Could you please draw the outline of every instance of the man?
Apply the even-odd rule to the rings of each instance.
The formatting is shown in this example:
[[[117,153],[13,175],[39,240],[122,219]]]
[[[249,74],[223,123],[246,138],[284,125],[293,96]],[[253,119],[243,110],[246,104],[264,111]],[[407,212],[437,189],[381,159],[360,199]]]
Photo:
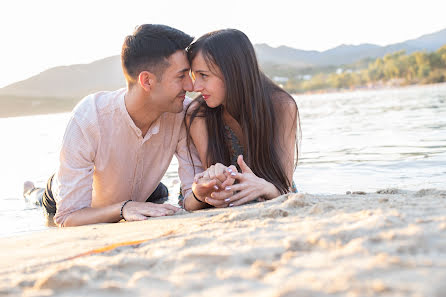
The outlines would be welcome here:
[[[157,204],[150,202],[167,192],[160,182],[175,153],[179,162],[179,174],[184,198],[190,196],[194,173],[202,172],[200,160],[194,153],[192,163],[187,152],[185,129],[183,123],[185,105],[189,103],[185,98],[186,91],[192,91],[193,87],[189,72],[190,68],[185,50],[194,38],[178,30],[162,25],[145,24],[138,27],[133,34],[126,37],[121,52],[122,66],[128,88],[110,92],[100,92],[85,97],[74,109],[65,133],[60,154],[60,164],[54,176],[49,181],[41,202],[48,213],[55,213],[54,218],[55,223],[60,226],[73,226],[109,222],[145,220],[149,217],[174,214],[179,208],[166,204]]]

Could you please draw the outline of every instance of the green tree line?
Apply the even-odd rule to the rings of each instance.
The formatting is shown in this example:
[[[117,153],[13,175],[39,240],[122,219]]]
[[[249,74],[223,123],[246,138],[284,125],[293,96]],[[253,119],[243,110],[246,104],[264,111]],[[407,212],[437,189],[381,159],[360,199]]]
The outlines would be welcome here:
[[[357,66],[365,63],[355,63],[354,65],[344,66],[329,72],[324,72],[314,73],[310,79],[302,79],[301,75],[289,77],[288,81],[282,84],[287,91],[294,93],[323,90],[328,90],[349,89],[371,87],[385,85],[402,85],[421,84],[440,83],[446,81],[446,45],[434,52],[429,53],[425,52],[415,52],[411,54],[406,54],[405,51],[400,51],[386,55],[382,58],[370,61],[370,59],[365,67],[359,70]]]

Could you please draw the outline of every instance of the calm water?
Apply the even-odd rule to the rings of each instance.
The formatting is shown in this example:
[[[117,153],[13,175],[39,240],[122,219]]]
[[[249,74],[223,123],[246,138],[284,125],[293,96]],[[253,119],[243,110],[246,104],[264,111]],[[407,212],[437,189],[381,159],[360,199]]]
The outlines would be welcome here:
[[[424,188],[446,189],[446,84],[439,85],[375,91],[364,91],[318,95],[299,96],[295,97],[300,110],[303,135],[299,165],[293,177],[300,192],[317,193],[343,193],[356,190],[373,192],[379,189],[393,187],[410,190],[418,190]],[[44,186],[48,177],[54,172],[57,163],[57,152],[70,114],[59,114],[0,119],[0,134],[3,140],[0,149],[0,164],[2,171],[0,182],[0,237],[11,236],[46,229],[40,209],[25,204],[22,198],[23,181],[32,180],[38,186]],[[178,192],[177,163],[174,159],[163,181],[170,188],[171,196],[169,202],[174,203]]]

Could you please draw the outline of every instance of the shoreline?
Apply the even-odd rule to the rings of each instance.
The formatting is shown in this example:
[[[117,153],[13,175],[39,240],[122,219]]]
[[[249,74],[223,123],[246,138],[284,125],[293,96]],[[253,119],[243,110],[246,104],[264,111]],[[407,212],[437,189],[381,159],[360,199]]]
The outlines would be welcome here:
[[[5,257],[0,258],[0,295],[22,295],[29,296],[59,294],[66,296],[92,295],[111,296],[145,295],[148,291],[154,296],[340,296],[441,296],[446,288],[443,281],[446,276],[446,190],[423,189],[415,192],[395,189],[387,189],[376,193],[333,195],[287,194],[270,201],[232,208],[203,210],[191,213],[183,211],[175,216],[150,219],[146,221],[103,224],[49,230],[4,240],[0,250]]]
[[[71,112],[73,107],[82,99],[63,98],[61,99],[49,98],[47,99],[39,97],[34,98],[29,96],[29,98],[31,106],[26,106],[25,111],[19,111],[16,107],[10,112],[4,112],[0,113],[0,119],[21,117],[37,115],[55,114],[62,113]],[[446,82],[442,83],[426,84],[417,84],[401,86],[391,86],[381,85],[369,87],[364,87],[348,89],[310,91],[302,93],[289,93],[293,96],[302,96],[326,94],[359,92],[364,91],[375,91],[414,88],[440,86],[446,86]],[[47,105],[49,104],[54,104],[54,106]]]
[[[419,88],[426,87],[426,88],[430,87],[434,87],[438,86],[439,87],[446,86],[446,81],[441,83],[423,84],[401,85],[377,85],[369,87],[360,87],[348,89],[335,89],[325,90],[311,91],[300,93],[292,93],[292,96],[299,96],[318,95],[323,94],[344,93],[361,92],[376,91],[395,90],[402,89]]]

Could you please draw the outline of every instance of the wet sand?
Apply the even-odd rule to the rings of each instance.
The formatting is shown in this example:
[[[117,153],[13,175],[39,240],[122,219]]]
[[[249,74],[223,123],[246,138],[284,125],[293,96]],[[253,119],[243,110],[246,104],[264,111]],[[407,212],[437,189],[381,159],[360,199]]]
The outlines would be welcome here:
[[[291,194],[279,197],[271,201],[234,208],[206,210],[192,213],[182,212],[172,217],[156,218],[141,222],[93,225],[80,227],[50,230],[17,237],[2,239],[0,265],[0,295],[45,296],[52,295],[69,296],[276,296],[444,296],[446,291],[446,191],[434,190],[422,190],[415,192],[388,189],[375,193],[332,195]]]

